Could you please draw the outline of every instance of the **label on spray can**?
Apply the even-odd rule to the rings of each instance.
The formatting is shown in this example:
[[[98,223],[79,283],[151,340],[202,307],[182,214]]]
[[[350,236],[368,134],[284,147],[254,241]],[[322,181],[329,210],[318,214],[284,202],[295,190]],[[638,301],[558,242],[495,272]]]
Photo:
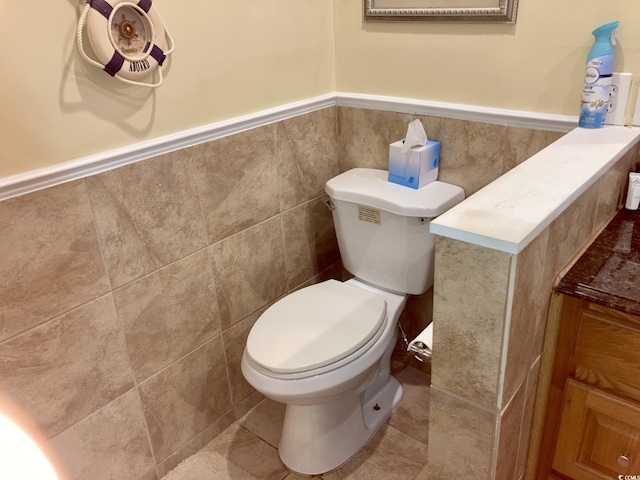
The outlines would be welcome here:
[[[579,123],[579,127],[592,128],[598,128],[603,127],[609,102],[609,95],[612,78],[613,64],[613,55],[604,55],[602,56],[593,58],[587,65],[585,71],[585,78],[582,99]]]

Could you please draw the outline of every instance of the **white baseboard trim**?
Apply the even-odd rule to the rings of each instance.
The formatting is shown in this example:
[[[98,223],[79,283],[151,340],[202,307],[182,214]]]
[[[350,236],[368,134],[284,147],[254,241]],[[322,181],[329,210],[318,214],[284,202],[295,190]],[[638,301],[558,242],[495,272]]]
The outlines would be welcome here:
[[[0,201],[63,183],[97,174],[152,157],[238,133],[332,106],[342,106],[463,119],[474,121],[556,131],[569,131],[577,126],[577,117],[544,114],[421,100],[340,92],[332,93],[287,104],[278,107],[184,131],[117,149],[102,152],[48,167],[6,177],[0,179]]]

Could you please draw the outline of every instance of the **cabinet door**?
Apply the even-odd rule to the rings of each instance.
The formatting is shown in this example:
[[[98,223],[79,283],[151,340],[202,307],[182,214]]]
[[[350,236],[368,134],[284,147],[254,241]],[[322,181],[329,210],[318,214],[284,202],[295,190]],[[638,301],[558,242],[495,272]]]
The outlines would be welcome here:
[[[575,375],[578,379],[614,394],[618,392],[640,401],[640,332],[636,325],[626,325],[621,322],[631,316],[606,309],[595,310],[596,306],[589,304],[587,308],[581,308],[578,327],[572,361],[575,366]]]
[[[640,475],[640,405],[623,400],[572,380],[567,380],[562,413],[553,464],[555,470],[576,480],[589,479],[618,479],[619,475]]]

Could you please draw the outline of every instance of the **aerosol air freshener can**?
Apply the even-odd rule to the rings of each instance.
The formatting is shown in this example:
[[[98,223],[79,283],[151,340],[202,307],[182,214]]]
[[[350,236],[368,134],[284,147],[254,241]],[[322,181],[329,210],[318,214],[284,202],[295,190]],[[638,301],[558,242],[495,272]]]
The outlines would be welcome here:
[[[595,41],[588,55],[585,71],[584,85],[579,120],[579,127],[588,128],[601,128],[604,124],[609,102],[609,94],[612,78],[614,59],[614,48],[615,42],[614,31],[620,22],[615,21],[603,25],[595,29],[592,33],[595,37]]]

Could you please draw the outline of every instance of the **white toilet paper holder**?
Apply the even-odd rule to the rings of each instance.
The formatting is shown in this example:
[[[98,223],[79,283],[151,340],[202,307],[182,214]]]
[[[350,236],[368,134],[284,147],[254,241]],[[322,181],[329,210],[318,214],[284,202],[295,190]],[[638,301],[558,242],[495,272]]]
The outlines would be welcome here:
[[[405,347],[406,351],[410,352],[414,354],[414,358],[421,362],[430,361],[432,354],[432,350],[424,342],[418,341],[414,341],[410,343],[400,322],[398,324]]]
[[[413,352],[415,358],[421,362],[431,359],[432,355],[432,351],[427,345],[422,342],[417,342],[412,343],[407,351]]]

